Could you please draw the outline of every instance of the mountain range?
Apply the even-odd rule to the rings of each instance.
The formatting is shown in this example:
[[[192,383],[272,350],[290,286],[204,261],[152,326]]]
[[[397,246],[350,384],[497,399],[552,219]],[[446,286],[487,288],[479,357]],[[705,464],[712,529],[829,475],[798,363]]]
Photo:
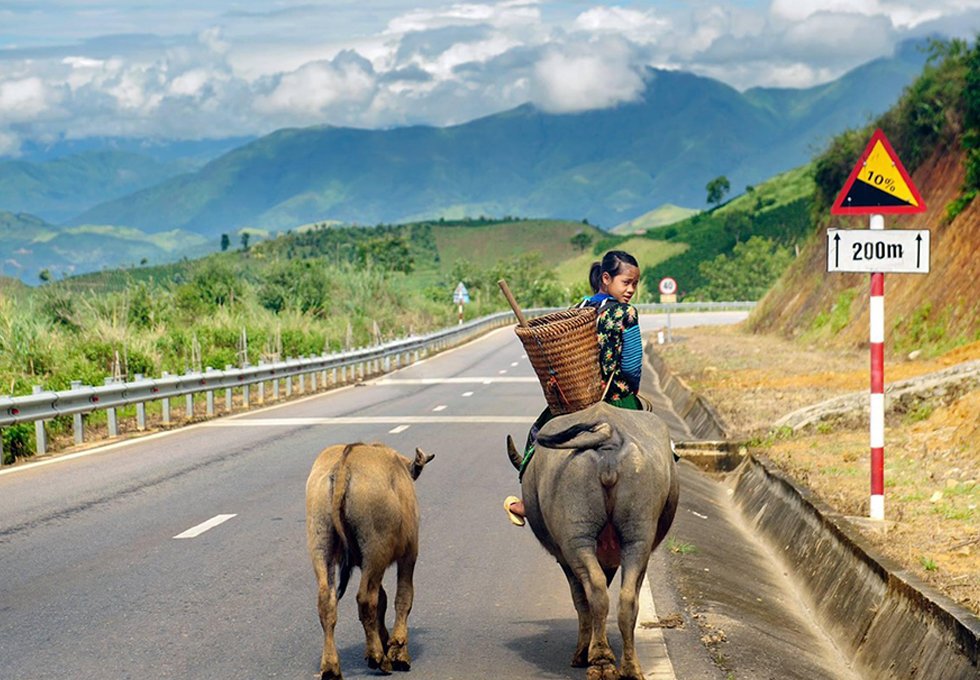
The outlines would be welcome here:
[[[643,93],[634,101],[611,108],[570,114],[551,114],[528,105],[446,128],[421,126],[376,130],[324,126],[281,130],[231,149],[190,172],[180,172],[173,159],[148,158],[141,167],[129,149],[100,155],[89,153],[42,163],[50,173],[27,183],[30,168],[20,168],[21,189],[4,177],[5,163],[0,162],[0,210],[33,214],[68,227],[111,225],[153,234],[196,234],[217,246],[219,234],[249,229],[280,231],[315,222],[338,221],[351,224],[371,224],[482,215],[568,218],[612,228],[666,204],[695,208],[704,207],[707,181],[724,174],[735,191],[805,163],[837,132],[863,124],[891,106],[922,69],[926,56],[919,43],[905,43],[890,57],[872,61],[827,84],[807,89],[756,88],[740,92],[716,80],[678,71],[647,69]],[[86,203],[90,206],[71,217],[64,216]],[[89,270],[106,265],[93,257]],[[71,269],[81,272],[87,265],[77,262]],[[105,199],[95,205],[100,186]]]

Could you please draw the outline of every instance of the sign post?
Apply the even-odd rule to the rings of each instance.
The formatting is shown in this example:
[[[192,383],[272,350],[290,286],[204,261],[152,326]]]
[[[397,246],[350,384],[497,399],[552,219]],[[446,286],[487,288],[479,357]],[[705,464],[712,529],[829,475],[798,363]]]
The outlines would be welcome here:
[[[664,277],[659,283],[660,300],[661,304],[673,304],[677,302],[677,297],[676,293],[678,288],[676,280],[670,277]],[[670,307],[667,310],[667,342],[672,343]]]
[[[463,282],[460,281],[454,291],[453,297],[453,301],[458,307],[458,325],[463,324],[463,308],[464,304],[468,304],[470,300],[468,292]]]
[[[884,214],[911,214],[925,211],[925,204],[907,172],[882,131],[877,129],[830,210],[833,215],[869,215],[869,230],[828,230],[827,272],[865,272],[871,275],[869,340],[870,348],[870,423],[870,494],[869,515],[872,520],[884,520],[884,273],[928,273],[930,234],[928,230],[884,230]]]

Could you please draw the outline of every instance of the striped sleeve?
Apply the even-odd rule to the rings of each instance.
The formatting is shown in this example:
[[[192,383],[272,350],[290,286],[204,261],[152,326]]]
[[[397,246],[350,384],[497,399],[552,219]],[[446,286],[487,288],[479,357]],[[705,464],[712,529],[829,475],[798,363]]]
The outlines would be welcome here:
[[[631,305],[623,319],[622,352],[620,362],[620,369],[634,391],[638,391],[641,376],[642,364],[642,339],[636,309]]]

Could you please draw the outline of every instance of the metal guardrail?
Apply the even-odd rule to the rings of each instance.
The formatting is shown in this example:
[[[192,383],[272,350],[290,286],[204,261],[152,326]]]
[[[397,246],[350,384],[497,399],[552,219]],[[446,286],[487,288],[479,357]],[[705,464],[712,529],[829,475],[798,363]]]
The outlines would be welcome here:
[[[311,376],[313,391],[317,391],[316,375],[321,373],[323,386],[348,384],[349,378],[362,379],[368,375],[384,373],[416,361],[421,357],[464,342],[489,330],[517,322],[512,312],[501,312],[425,335],[400,339],[374,346],[346,352],[288,359],[284,361],[220,370],[208,368],[204,371],[150,378],[137,375],[133,381],[124,382],[107,379],[105,385],[89,386],[74,381],[70,390],[47,391],[36,385],[33,394],[20,396],[0,396],[0,427],[27,422],[35,422],[37,454],[44,454],[48,445],[43,422],[59,416],[74,415],[75,442],[79,444],[84,440],[82,415],[100,410],[108,411],[109,436],[118,436],[116,409],[133,404],[137,406],[137,429],[146,429],[145,404],[160,400],[163,405],[163,423],[170,425],[170,400],[179,397],[186,398],[186,413],[193,414],[193,396],[203,393],[207,395],[207,416],[214,416],[214,392],[225,389],[227,410],[232,409],[232,391],[239,389],[245,408],[250,404],[250,386],[258,386],[258,402],[265,403],[264,387],[269,382],[272,386],[274,398],[279,399],[280,381],[285,381],[287,397],[292,393],[292,378],[300,378],[300,392],[305,392],[305,376]],[[640,312],[673,312],[747,310],[755,306],[754,302],[649,304],[635,305]],[[527,316],[532,317],[564,308],[539,308],[525,311]],[[0,461],[2,461],[2,438],[0,438]]]

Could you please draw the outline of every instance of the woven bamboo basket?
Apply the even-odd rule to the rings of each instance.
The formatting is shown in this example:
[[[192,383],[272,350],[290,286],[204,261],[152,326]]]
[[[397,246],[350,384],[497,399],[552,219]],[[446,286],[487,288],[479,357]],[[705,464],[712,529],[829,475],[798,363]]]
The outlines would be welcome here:
[[[526,326],[517,325],[514,330],[522,343],[540,382],[550,410],[557,415],[569,413],[584,409],[600,401],[604,389],[599,366],[599,350],[596,329],[596,310],[592,308],[576,308],[548,314],[528,321]]]

